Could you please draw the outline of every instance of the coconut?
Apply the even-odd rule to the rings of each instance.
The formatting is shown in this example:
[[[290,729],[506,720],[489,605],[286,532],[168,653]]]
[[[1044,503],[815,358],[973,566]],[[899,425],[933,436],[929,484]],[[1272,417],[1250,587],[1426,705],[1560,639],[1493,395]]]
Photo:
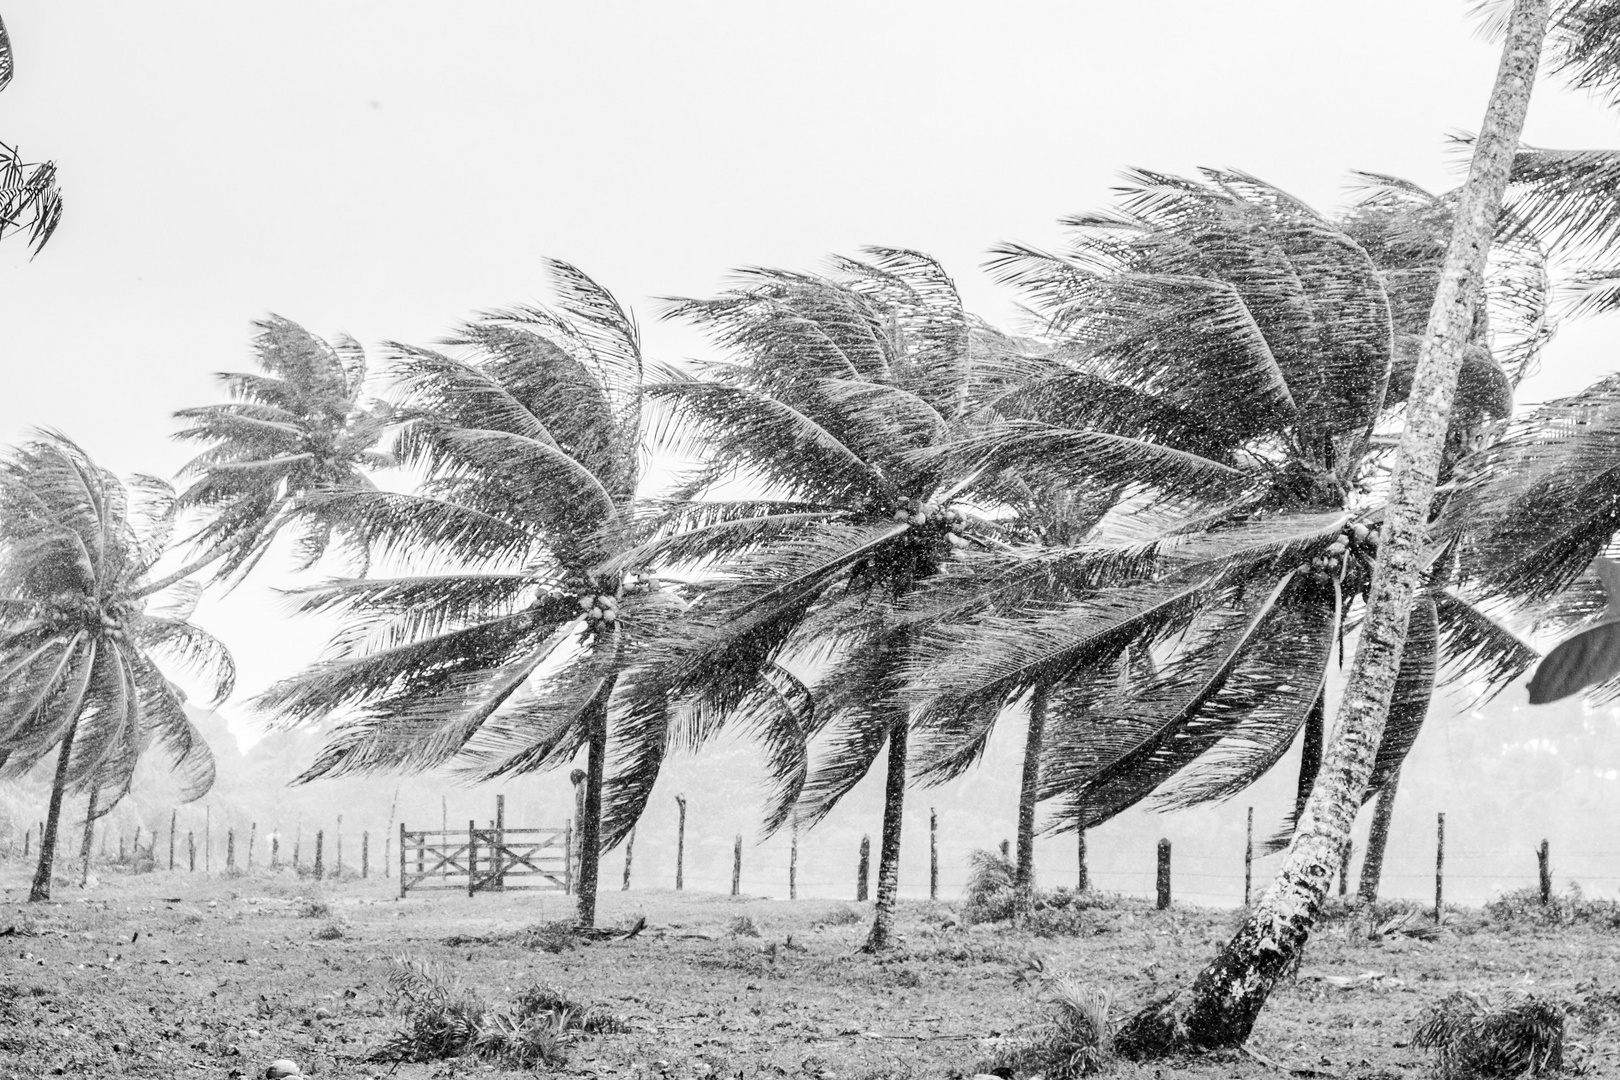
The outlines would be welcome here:
[[[1353,526],[1352,533],[1356,542],[1365,542],[1368,538],[1371,531],[1367,525],[1361,523],[1357,523]]]
[[[902,522],[908,520],[911,515],[907,510],[902,507],[895,510],[893,514],[893,519],[898,522]]]
[[[609,610],[603,613],[603,620],[608,623],[612,623],[616,621],[617,615],[617,611]]]
[[[909,516],[909,522],[914,526],[924,526],[927,522],[927,518],[925,514],[918,512]]]
[[[596,597],[596,606],[606,609],[615,605],[614,597],[606,594],[603,594]]]
[[[578,603],[579,607],[583,610],[589,610],[593,603],[592,599],[586,595],[579,598]]]
[[[598,607],[593,606],[587,613],[588,617],[593,620],[600,620],[603,616],[603,611]]]

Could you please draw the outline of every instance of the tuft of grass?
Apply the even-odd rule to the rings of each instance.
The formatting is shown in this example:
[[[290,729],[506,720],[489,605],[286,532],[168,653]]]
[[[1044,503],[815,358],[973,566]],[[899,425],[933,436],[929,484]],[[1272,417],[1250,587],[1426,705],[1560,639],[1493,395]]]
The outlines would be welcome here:
[[[331,917],[332,913],[330,905],[324,898],[318,897],[304,899],[297,909],[298,916],[304,918],[312,918],[327,919]]]
[[[517,943],[527,948],[543,950],[549,953],[556,954],[576,947],[579,941],[577,927],[573,921],[564,919],[538,923],[520,930],[515,936]]]
[[[346,930],[341,920],[331,919],[326,922],[315,932],[314,937],[319,940],[339,940],[346,937]]]
[[[980,849],[968,856],[973,867],[968,880],[963,910],[965,922],[971,923],[1000,921],[1012,918],[1016,910],[1015,869],[1011,861],[998,853]]]
[[[753,919],[747,915],[738,915],[731,919],[728,931],[732,936],[756,938],[760,937],[760,933]]]
[[[1528,994],[1511,992],[1502,1003],[1494,1005],[1479,995],[1458,991],[1447,996],[1425,1013],[1413,1038],[1412,1045],[1436,1051],[1437,1072],[1445,1080],[1474,1080],[1545,1075],[1562,1071],[1566,1011],[1557,1003]]]
[[[1119,1023],[1114,1014],[1114,993],[1108,988],[1077,982],[1067,975],[1049,972],[1039,957],[1031,959],[1026,973],[1044,986],[1042,998],[1048,1012],[1043,1022],[1026,1035],[1006,1043],[987,1060],[978,1065],[975,1072],[1038,1076],[1053,1080],[1070,1080],[1103,1072],[1115,1058],[1114,1037]]]
[[[863,912],[850,904],[844,903],[829,909],[813,921],[812,927],[849,925],[863,921],[866,917]]]
[[[522,1068],[559,1068],[567,1063],[567,1045],[581,1036],[627,1032],[626,1022],[601,1009],[579,1003],[553,988],[534,985],[522,991],[509,1009],[496,1009],[437,965],[408,958],[396,959],[387,984],[392,1005],[404,1013],[405,1025],[371,1056],[373,1061],[422,1062],[470,1055],[489,1061]]]

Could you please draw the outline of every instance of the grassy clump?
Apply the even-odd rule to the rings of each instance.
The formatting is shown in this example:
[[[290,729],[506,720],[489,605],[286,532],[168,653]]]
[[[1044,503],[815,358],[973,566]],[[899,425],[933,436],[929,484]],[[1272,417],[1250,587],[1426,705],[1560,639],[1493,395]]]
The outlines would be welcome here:
[[[299,918],[326,919],[331,918],[332,912],[330,905],[324,898],[315,897],[302,900],[297,912]]]
[[[524,947],[557,954],[577,946],[579,939],[576,922],[565,919],[538,923],[520,930],[515,936],[515,940]]]
[[[387,983],[392,1005],[404,1014],[406,1024],[372,1055],[372,1061],[423,1062],[471,1055],[490,1062],[521,1068],[560,1067],[567,1063],[566,1045],[580,1036],[627,1031],[625,1023],[600,1009],[585,1006],[548,987],[532,986],[522,991],[509,1009],[497,1009],[435,965],[406,958],[396,961]]]
[[[849,904],[839,904],[823,913],[812,922],[812,927],[849,925],[863,921],[866,916],[862,911]]]
[[[1553,1001],[1521,993],[1511,993],[1501,1004],[1493,1005],[1478,995],[1455,991],[1427,1010],[1412,1040],[1414,1046],[1435,1050],[1437,1070],[1443,1080],[1473,1080],[1547,1075],[1562,1070],[1566,1011]]]
[[[996,852],[981,849],[971,853],[969,857],[972,868],[967,884],[963,913],[965,921],[969,923],[993,922],[1011,919],[1016,912],[1015,868],[1010,860]]]
[[[1070,1080],[1103,1072],[1115,1057],[1114,1037],[1118,1024],[1113,1015],[1113,993],[1107,988],[1078,983],[1065,975],[1048,973],[1039,959],[1032,963],[1033,971],[1045,988],[1043,999],[1047,1007],[1046,1019],[1031,1032],[1003,1045],[988,1060],[978,1063],[974,1072],[1037,1076],[1055,1080]]]
[[[747,915],[738,915],[730,921],[728,932],[731,936],[756,938],[760,937],[760,931],[752,918]]]

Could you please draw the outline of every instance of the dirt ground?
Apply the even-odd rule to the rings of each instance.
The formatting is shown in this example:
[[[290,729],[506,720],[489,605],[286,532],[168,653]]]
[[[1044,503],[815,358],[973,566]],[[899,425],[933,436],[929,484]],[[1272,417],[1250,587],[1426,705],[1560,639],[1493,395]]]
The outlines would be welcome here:
[[[53,903],[27,905],[25,868],[0,867],[0,1077],[255,1077],[275,1058],[291,1058],[311,1077],[440,1077],[515,1073],[470,1057],[398,1065],[372,1059],[400,1019],[388,1006],[387,977],[397,957],[431,961],[497,1006],[537,983],[622,1017],[629,1030],[581,1038],[567,1047],[566,1076],[677,1078],[779,1076],[839,1079],[968,1076],[1010,1035],[1031,1029],[1046,1007],[1027,973],[1035,955],[1051,971],[1112,989],[1119,1013],[1188,979],[1234,926],[1235,912],[1186,908],[1160,912],[1132,899],[1077,913],[1050,937],[995,924],[963,927],[953,904],[902,904],[899,946],[879,959],[857,954],[868,909],[826,900],[784,902],[657,890],[609,891],[600,898],[599,925],[628,925],[644,915],[648,928],[631,940],[586,942],[554,952],[501,939],[570,914],[569,899],[555,893],[419,893],[398,901],[388,880],[315,883],[288,873],[214,878],[181,873],[111,874],[88,890],[58,884]],[[1450,991],[1532,990],[1574,1001],[1612,1000],[1620,981],[1620,930],[1590,920],[1576,925],[1513,924],[1464,912],[1435,940],[1366,941],[1364,920],[1331,922],[1313,939],[1298,978],[1276,992],[1245,1052],[1144,1066],[1119,1064],[1120,1077],[1427,1076],[1430,1058],[1409,1044],[1417,1014]],[[1605,1019],[1572,1022],[1570,1055],[1589,1075],[1620,1075],[1620,1047]]]

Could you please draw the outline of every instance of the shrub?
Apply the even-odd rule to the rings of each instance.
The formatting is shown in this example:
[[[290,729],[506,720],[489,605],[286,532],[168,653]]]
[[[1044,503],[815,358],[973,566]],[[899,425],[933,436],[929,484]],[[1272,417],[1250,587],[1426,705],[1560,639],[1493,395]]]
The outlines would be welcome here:
[[[315,938],[319,940],[337,940],[342,939],[346,936],[345,929],[341,921],[334,919],[326,922],[315,932]]]
[[[1606,928],[1620,928],[1620,903],[1608,900],[1592,900],[1585,898],[1579,885],[1573,882],[1561,893],[1552,895],[1546,904],[1541,903],[1539,889],[1533,887],[1511,891],[1486,903],[1485,912],[1490,921],[1501,926],[1552,926],[1586,924]]]
[[[1426,1012],[1412,1040],[1414,1046],[1436,1050],[1438,1073],[1446,1080],[1538,1076],[1562,1070],[1565,1012],[1557,1003],[1528,994],[1510,993],[1502,1004],[1494,1006],[1478,995],[1455,991]]]
[[[729,926],[729,933],[735,936],[756,938],[760,937],[760,932],[751,917],[747,915],[739,915],[732,919]]]
[[[328,919],[332,914],[330,906],[323,897],[304,898],[298,909],[298,917]]]
[[[999,921],[1012,918],[1016,909],[1015,870],[1011,861],[995,852],[980,849],[970,854],[972,869],[968,882],[963,910],[965,920],[970,923]]]

